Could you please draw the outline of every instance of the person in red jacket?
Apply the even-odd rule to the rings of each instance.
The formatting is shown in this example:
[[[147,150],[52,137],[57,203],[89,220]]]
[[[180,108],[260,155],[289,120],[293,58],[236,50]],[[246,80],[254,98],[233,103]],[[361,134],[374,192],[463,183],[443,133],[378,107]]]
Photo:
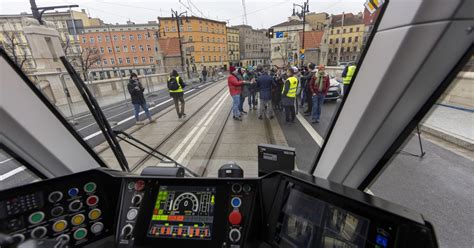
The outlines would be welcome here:
[[[242,90],[243,81],[239,80],[237,76],[238,71],[236,67],[232,66],[230,66],[230,73],[227,80],[228,82],[229,91],[233,101],[232,109],[233,113],[233,119],[242,121],[240,109],[239,111],[241,88]]]
[[[312,123],[319,123],[320,118],[321,114],[321,107],[324,102],[324,99],[327,93],[330,86],[330,79],[327,73],[326,75],[324,64],[323,66],[322,64],[318,66],[318,72],[311,78],[309,88],[310,86],[310,91],[312,95],[312,102],[313,104],[311,117],[312,119]]]

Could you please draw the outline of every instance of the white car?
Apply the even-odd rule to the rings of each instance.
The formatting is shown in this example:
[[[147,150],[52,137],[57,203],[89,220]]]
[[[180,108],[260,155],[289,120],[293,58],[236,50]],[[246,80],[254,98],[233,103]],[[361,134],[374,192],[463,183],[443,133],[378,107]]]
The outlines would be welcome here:
[[[342,94],[341,95],[342,89],[342,83],[341,83],[333,77],[331,77],[330,80],[330,87],[326,95],[325,100],[336,100],[340,98],[341,98]]]

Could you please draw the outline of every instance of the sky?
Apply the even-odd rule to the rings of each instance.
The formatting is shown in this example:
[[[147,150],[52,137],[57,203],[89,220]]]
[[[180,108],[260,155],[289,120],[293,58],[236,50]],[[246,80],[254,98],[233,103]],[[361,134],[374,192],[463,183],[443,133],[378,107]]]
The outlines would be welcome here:
[[[193,15],[227,22],[231,25],[239,25],[243,23],[243,19],[244,12],[241,0],[151,0],[49,0],[36,0],[37,7],[59,5],[71,5],[76,4],[80,6],[74,10],[84,9],[93,17],[98,17],[107,23],[124,23],[129,20],[138,23],[145,23],[149,21],[157,20],[158,16],[171,16],[171,9],[177,10],[182,12],[187,11],[189,15]],[[273,1],[265,0],[245,0],[246,5],[248,24],[255,28],[267,28],[285,21],[292,13],[293,3],[303,5],[303,0],[288,1],[286,0],[277,0]],[[309,0],[309,10],[312,12],[326,12],[330,14],[339,14],[343,12],[347,12],[357,13],[363,10],[363,5],[366,0]],[[29,0],[0,0],[0,14],[18,14],[21,12],[31,12]]]

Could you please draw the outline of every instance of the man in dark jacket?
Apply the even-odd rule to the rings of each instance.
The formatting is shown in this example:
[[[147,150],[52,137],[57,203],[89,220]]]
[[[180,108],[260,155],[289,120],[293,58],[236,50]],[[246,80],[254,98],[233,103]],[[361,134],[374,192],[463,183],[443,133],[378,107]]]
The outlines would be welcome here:
[[[207,78],[208,72],[206,68],[206,66],[204,66],[202,71],[201,74],[202,72],[202,77],[203,83],[205,83]]]
[[[134,107],[135,114],[136,124],[144,124],[139,121],[140,106],[143,109],[147,117],[150,122],[154,122],[151,117],[143,92],[144,92],[144,88],[139,81],[139,80],[136,73],[131,73],[129,82],[127,86],[129,92],[131,96],[131,100]]]
[[[317,74],[314,75],[310,82],[310,88],[312,95],[313,106],[311,118],[312,118],[312,123],[319,123],[321,112],[321,107],[324,102],[324,99],[327,93],[330,86],[330,80],[329,76],[325,73],[325,69],[324,65],[319,65]]]
[[[170,73],[170,77],[168,79],[168,87],[170,95],[173,98],[177,114],[178,114],[178,118],[185,117],[186,117],[186,114],[184,113],[185,105],[183,89],[187,86],[186,85],[178,74],[179,73],[175,70],[174,70]],[[177,88],[171,88],[173,84],[177,83]],[[179,108],[179,103],[181,103],[181,108]]]
[[[309,63],[308,66],[308,74],[301,78],[302,82],[304,79],[305,83],[305,87],[302,89],[305,93],[305,100],[307,103],[307,108],[305,112],[304,112],[307,116],[311,115],[312,111],[312,95],[310,87],[310,82],[312,78],[313,78],[317,71],[316,66],[314,63]]]
[[[263,119],[263,115],[266,113],[267,118],[271,119],[273,118],[272,99],[272,88],[276,87],[276,83],[272,77],[266,72],[261,72],[260,70],[259,74],[261,74],[257,79],[256,83],[257,85],[258,90],[260,93],[260,98],[259,119]]]

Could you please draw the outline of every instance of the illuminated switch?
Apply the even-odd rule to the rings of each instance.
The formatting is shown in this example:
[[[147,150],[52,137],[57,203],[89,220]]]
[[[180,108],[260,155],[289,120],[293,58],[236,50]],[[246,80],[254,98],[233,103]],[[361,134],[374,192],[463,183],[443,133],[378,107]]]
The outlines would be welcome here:
[[[139,180],[135,183],[135,187],[134,187],[136,191],[141,191],[143,190],[145,186],[145,182],[143,180]]]
[[[89,206],[94,206],[99,202],[99,198],[97,196],[93,195],[94,196],[89,196],[86,201],[86,204]]]
[[[39,223],[44,220],[45,215],[42,211],[38,211],[36,212],[35,212],[31,214],[30,215],[28,219],[31,224],[35,224]]]
[[[101,222],[98,222],[94,223],[91,227],[91,232],[95,234],[97,234],[101,232],[102,232],[103,228],[104,228],[104,224]]]
[[[52,209],[51,210],[51,214],[54,218],[55,217],[62,215],[64,212],[64,208],[61,206],[57,206]]]
[[[94,182],[89,182],[85,184],[84,187],[84,191],[88,193],[94,192],[96,190],[97,186]]]
[[[52,228],[54,232],[61,232],[66,229],[67,226],[67,222],[64,220],[59,220],[54,223]]]
[[[49,202],[51,203],[55,203],[60,201],[63,197],[63,193],[59,191],[55,191],[51,193],[50,193],[48,197]]]
[[[165,227],[161,227],[160,232],[160,234],[165,234]]]
[[[80,228],[76,230],[73,234],[74,239],[79,240],[80,240],[86,237],[88,232],[87,229],[83,228]]]
[[[68,194],[70,197],[74,197],[78,195],[79,191],[78,188],[72,188],[68,190]]]
[[[241,213],[237,210],[235,210],[231,212],[228,217],[229,222],[233,225],[239,225],[241,222],[242,218]]]
[[[76,200],[72,201],[69,205],[69,210],[72,211],[77,211],[82,208],[83,205],[81,201],[79,200]]]
[[[71,220],[71,223],[74,225],[79,225],[83,223],[85,219],[85,216],[82,214],[78,214],[74,216],[73,216]]]
[[[177,234],[180,235],[182,235],[182,228],[178,228]]]
[[[91,210],[88,214],[89,219],[94,220],[98,219],[101,215],[101,210],[96,208],[96,209]]]

